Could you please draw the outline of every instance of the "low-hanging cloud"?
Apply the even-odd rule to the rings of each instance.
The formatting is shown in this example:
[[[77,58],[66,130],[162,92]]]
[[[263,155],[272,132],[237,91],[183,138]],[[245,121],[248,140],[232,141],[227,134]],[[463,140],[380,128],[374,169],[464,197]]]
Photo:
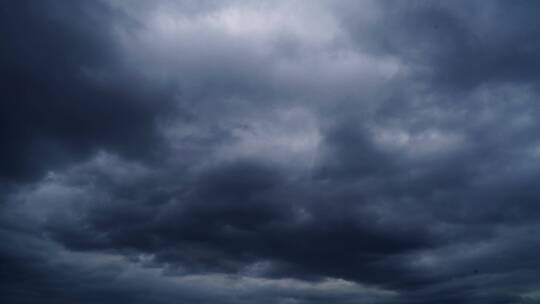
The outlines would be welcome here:
[[[22,1],[0,4],[2,40],[0,122],[0,241],[0,298],[3,303],[269,303],[493,303],[526,304],[540,302],[538,279],[540,273],[538,188],[540,149],[538,114],[538,5],[531,1],[392,2],[388,1],[102,1],[88,2],[58,1],[52,2]]]

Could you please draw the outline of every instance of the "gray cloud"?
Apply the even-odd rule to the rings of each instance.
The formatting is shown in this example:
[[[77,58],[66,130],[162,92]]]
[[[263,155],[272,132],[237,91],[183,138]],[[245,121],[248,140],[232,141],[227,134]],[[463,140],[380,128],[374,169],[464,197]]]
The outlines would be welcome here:
[[[537,3],[484,2],[296,1],[255,2],[249,1],[111,1],[83,2],[60,1],[46,4],[29,1],[2,4],[2,89],[0,137],[5,146],[0,154],[0,240],[6,245],[0,248],[0,298],[3,303],[179,303],[538,303],[538,220],[540,209],[537,205],[540,149],[537,118]]]

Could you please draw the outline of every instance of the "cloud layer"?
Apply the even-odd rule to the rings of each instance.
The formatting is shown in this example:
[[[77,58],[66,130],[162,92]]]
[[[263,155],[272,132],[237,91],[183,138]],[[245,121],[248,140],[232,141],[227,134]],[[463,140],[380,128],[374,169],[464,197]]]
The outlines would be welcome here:
[[[536,184],[540,177],[539,72],[539,4],[532,1],[410,1],[128,1],[20,1],[0,4],[1,48],[0,176],[0,300],[4,303],[300,303],[419,303],[539,303],[540,193]]]

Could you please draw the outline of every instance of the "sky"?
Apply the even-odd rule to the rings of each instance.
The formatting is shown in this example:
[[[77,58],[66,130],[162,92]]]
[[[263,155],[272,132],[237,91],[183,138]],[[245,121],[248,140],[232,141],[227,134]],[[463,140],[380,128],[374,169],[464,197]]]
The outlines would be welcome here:
[[[7,304],[119,304],[434,304],[539,304],[540,300],[540,84],[540,1],[486,1],[294,0],[258,1],[236,0],[145,0],[41,1],[0,1],[0,302]]]

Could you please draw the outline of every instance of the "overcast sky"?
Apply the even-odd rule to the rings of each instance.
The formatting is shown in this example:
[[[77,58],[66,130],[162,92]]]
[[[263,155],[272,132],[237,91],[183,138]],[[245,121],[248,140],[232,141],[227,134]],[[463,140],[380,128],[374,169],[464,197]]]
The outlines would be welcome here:
[[[539,1],[329,1],[271,1],[17,0],[0,2],[0,303],[9,304],[253,304],[540,304],[540,7]]]

